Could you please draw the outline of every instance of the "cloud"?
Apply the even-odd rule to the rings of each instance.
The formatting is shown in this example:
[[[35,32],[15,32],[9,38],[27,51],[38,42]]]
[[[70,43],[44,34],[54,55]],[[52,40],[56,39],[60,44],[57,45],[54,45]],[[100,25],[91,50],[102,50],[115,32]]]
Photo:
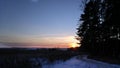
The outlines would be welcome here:
[[[10,46],[5,45],[1,43],[0,44],[0,48],[10,48]]]
[[[33,2],[38,2],[40,0],[30,0]]]

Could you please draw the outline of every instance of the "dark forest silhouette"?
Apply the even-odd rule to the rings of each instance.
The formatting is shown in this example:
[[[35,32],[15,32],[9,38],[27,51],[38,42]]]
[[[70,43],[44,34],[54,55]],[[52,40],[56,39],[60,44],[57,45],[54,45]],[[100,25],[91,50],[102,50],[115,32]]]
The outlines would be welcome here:
[[[80,46],[79,50],[82,51],[86,52],[94,56],[108,57],[120,59],[120,0],[91,0],[87,1],[89,0],[83,0],[87,2],[85,2],[84,10],[83,14],[81,14],[80,22],[82,22],[77,29],[77,33],[78,37],[77,38],[80,42],[81,48]]]

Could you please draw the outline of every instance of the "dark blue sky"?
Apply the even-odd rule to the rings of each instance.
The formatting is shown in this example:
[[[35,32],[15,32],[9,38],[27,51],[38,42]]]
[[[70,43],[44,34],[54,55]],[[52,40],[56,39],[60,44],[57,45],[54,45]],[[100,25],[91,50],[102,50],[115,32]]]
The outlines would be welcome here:
[[[23,42],[23,39],[26,42],[28,42],[28,39],[33,39],[35,38],[34,42],[40,42],[37,39],[41,40],[45,38],[52,37],[52,38],[49,38],[49,40],[53,38],[61,37],[75,36],[75,34],[77,26],[78,21],[80,17],[81,12],[80,8],[81,0],[0,0],[0,42],[10,42],[14,43],[15,42]],[[29,42],[33,42],[31,41],[29,40]]]

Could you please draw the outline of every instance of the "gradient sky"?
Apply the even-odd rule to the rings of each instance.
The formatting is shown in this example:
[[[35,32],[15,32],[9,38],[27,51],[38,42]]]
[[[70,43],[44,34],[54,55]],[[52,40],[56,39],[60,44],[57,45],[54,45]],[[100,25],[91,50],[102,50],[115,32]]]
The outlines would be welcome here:
[[[1,43],[0,47],[38,47],[68,47],[68,44],[73,43],[77,42],[76,41],[74,38],[79,18],[80,18],[80,14],[82,13],[80,9],[81,0],[0,0],[0,41]]]

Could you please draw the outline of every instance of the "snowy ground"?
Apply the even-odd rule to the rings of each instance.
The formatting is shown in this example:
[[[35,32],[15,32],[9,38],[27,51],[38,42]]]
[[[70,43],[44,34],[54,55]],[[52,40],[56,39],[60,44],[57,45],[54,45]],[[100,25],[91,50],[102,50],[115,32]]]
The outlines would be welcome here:
[[[85,58],[79,57],[74,57],[64,62],[60,61],[58,61],[54,63],[50,64],[46,64],[41,67],[43,68],[120,68],[120,65],[117,65],[105,63],[94,60],[88,59],[84,57]]]

